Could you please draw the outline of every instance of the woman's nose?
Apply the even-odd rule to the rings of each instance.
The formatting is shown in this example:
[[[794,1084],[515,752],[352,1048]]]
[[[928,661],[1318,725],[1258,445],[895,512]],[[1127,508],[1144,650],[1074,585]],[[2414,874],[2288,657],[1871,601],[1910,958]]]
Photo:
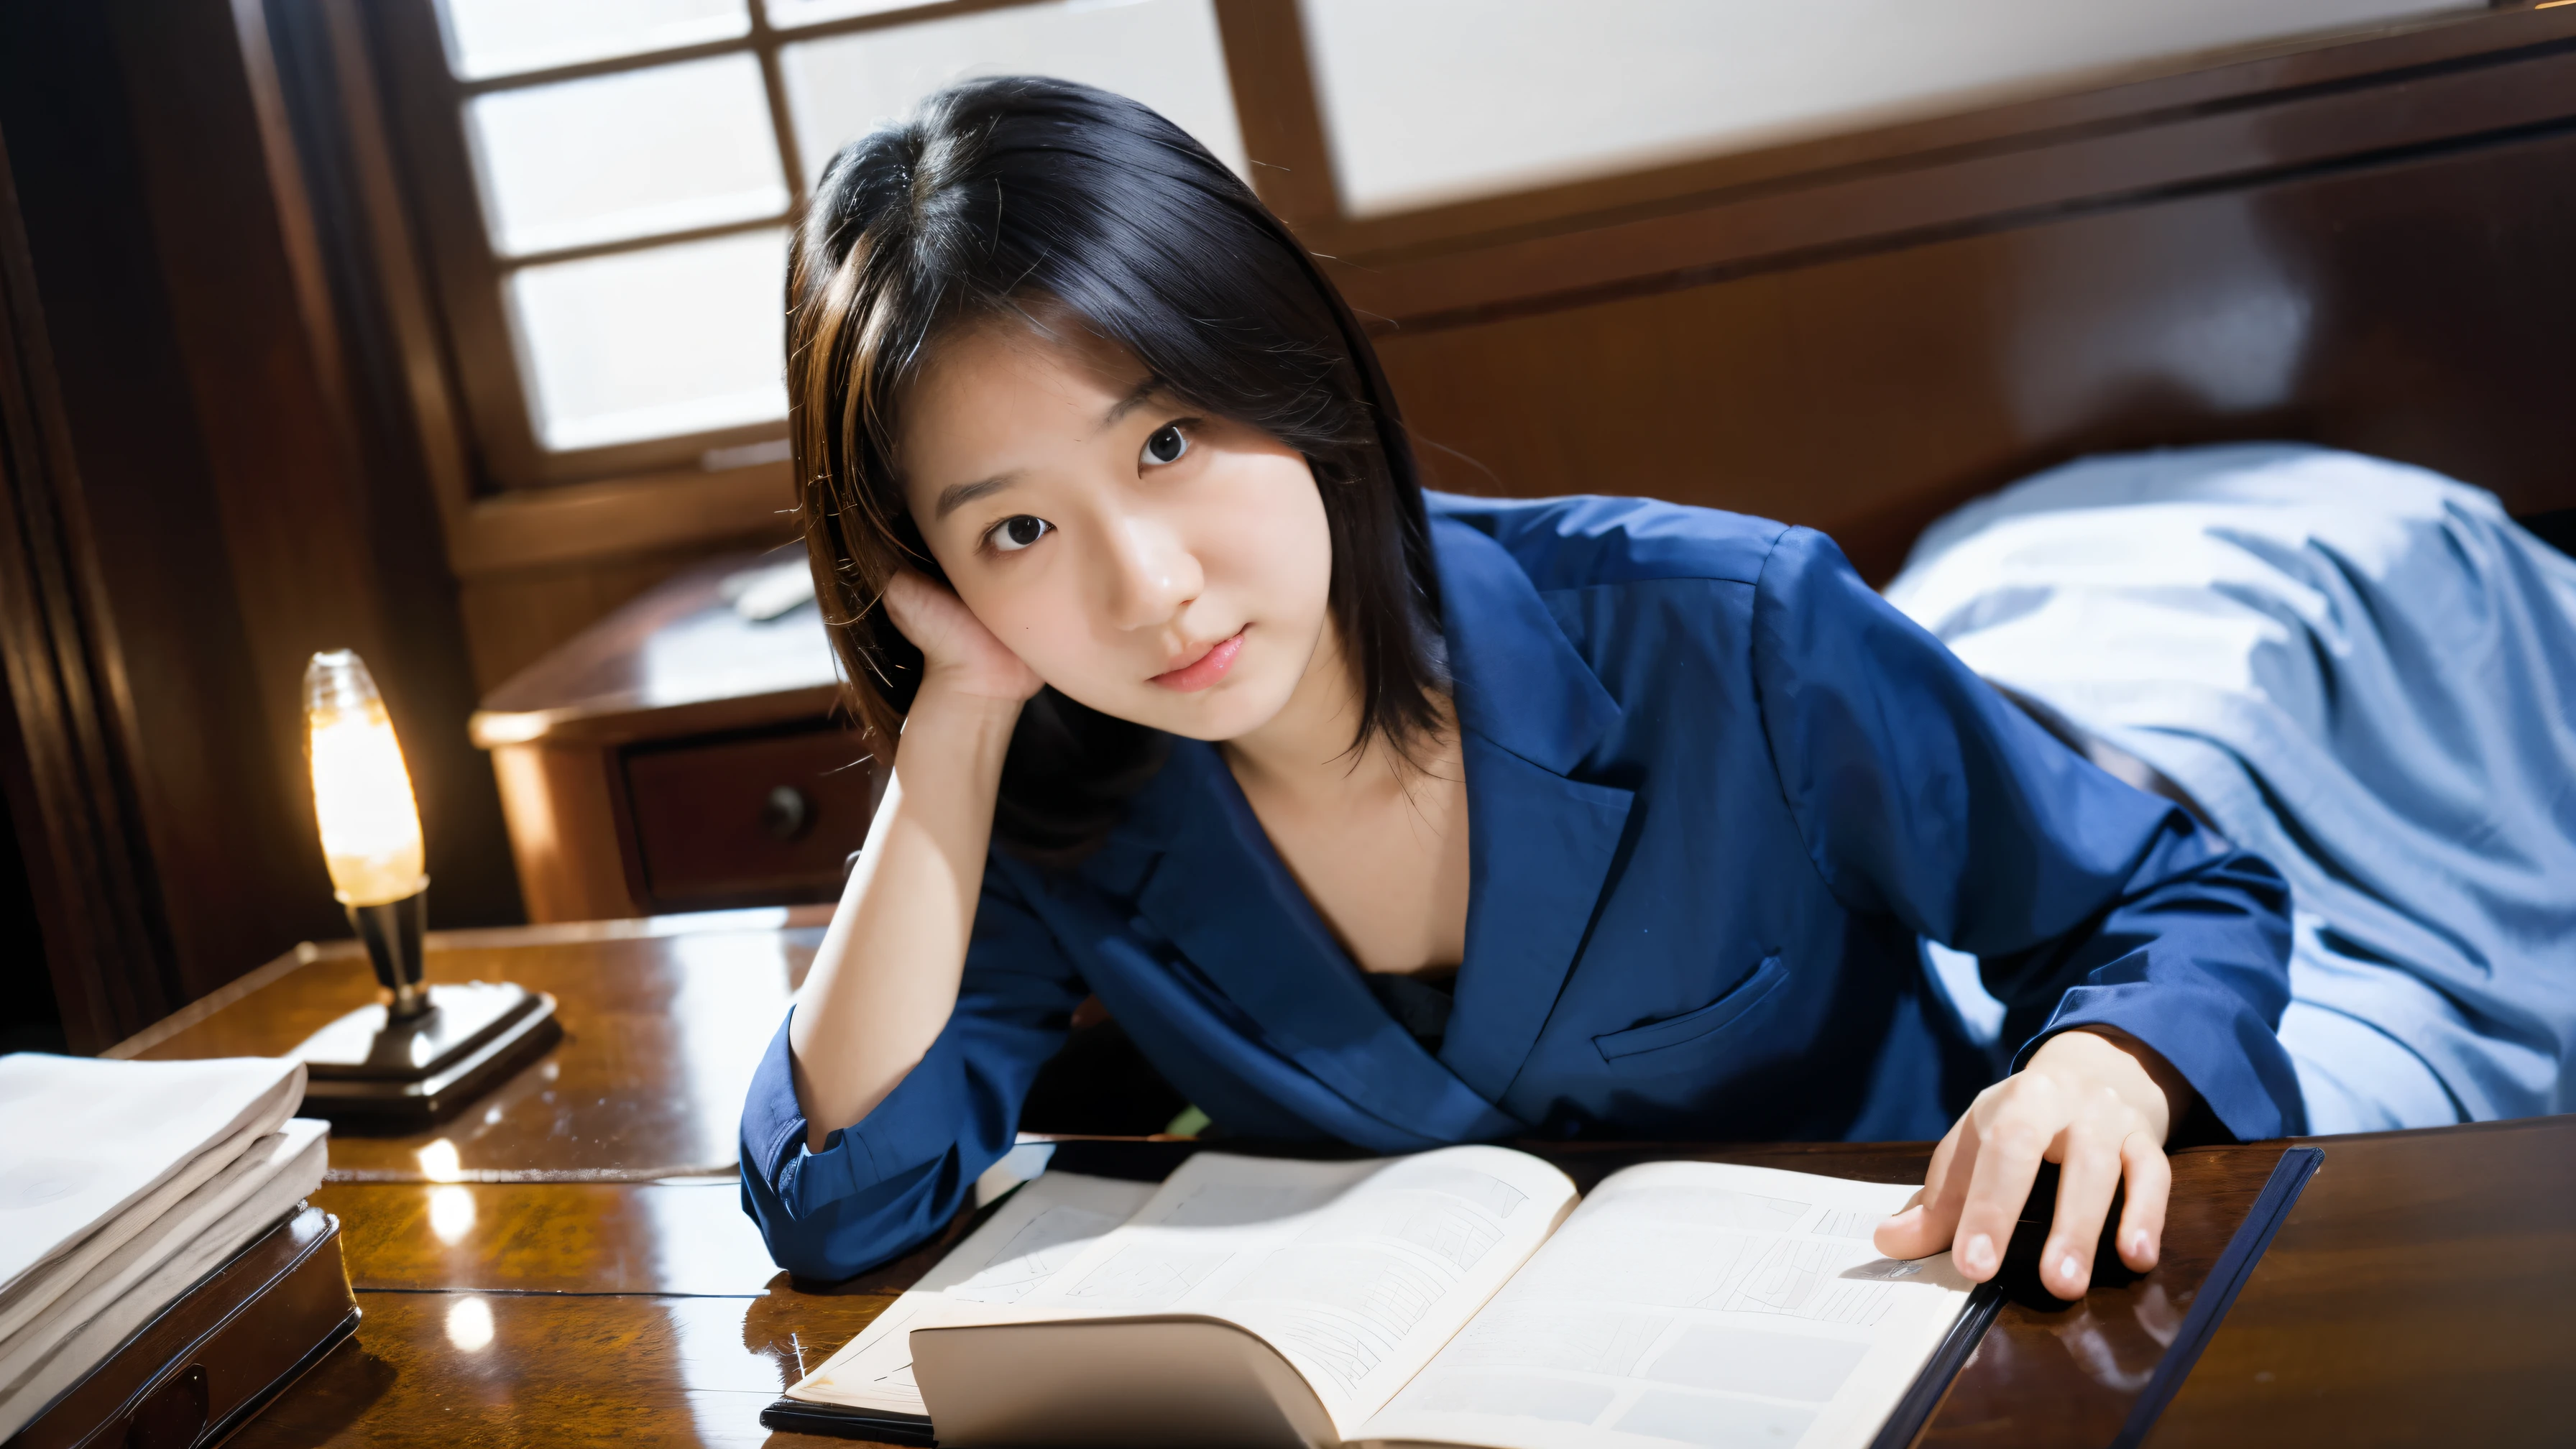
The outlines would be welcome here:
[[[1146,517],[1123,520],[1114,532],[1113,587],[1113,617],[1119,628],[1131,630],[1162,626],[1201,591],[1205,578],[1192,551],[1168,528]]]

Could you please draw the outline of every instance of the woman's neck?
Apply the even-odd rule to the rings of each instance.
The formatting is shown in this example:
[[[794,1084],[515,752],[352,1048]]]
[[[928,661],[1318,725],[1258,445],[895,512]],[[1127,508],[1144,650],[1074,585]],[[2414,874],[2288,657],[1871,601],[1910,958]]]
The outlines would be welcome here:
[[[1351,749],[1363,708],[1357,677],[1341,647],[1337,628],[1328,620],[1314,655],[1294,692],[1278,714],[1258,729],[1221,744],[1229,765],[1240,782],[1257,791],[1314,799],[1402,788],[1445,751],[1435,743],[1429,750],[1399,751],[1382,733],[1374,735],[1356,757]]]
[[[1335,640],[1328,636],[1288,705],[1260,730],[1224,743],[1229,768],[1282,862],[1352,960],[1369,972],[1413,973],[1456,967],[1463,959],[1471,873],[1468,810],[1456,728],[1444,700],[1440,723],[1430,738],[1395,743],[1379,735],[1355,754],[1351,746],[1362,711],[1360,689]]]

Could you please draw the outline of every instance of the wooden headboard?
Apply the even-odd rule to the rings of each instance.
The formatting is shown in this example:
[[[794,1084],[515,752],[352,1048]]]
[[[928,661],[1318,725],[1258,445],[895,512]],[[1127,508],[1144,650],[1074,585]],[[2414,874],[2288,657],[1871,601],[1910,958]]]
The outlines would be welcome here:
[[[2300,438],[2420,463],[2496,491],[2518,515],[2576,507],[2576,6],[2485,13],[1619,180],[1306,234],[1371,327],[1437,487],[1511,495],[1642,493],[1768,515],[1828,529],[1874,580],[1892,574],[1919,528],[1950,506],[2017,476],[2086,452],[2227,439]]]

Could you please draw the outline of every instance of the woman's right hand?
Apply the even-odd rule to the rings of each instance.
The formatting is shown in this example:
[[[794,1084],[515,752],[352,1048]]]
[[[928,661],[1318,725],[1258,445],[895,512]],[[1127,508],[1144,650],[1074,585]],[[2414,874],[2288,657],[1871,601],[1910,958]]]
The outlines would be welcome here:
[[[904,569],[890,581],[883,602],[894,624],[925,655],[925,690],[937,686],[962,695],[1012,703],[1022,703],[1037,693],[1044,682],[985,626],[953,591],[915,570]]]

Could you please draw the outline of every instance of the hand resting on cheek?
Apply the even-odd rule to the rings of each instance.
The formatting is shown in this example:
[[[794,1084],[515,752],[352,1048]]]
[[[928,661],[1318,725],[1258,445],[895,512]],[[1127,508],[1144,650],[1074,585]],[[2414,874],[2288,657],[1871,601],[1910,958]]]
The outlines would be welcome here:
[[[2164,1146],[2173,1124],[2196,1100],[2191,1088],[2156,1052],[2133,1039],[2101,1028],[2081,1028],[2057,1034],[2035,1052],[2024,1070],[1986,1089],[1939,1143],[1914,1204],[1881,1223],[1874,1246],[1891,1257],[1916,1258],[1951,1249],[1955,1266],[1973,1282],[1994,1277],[2042,1162],[2061,1165],[2059,1195],[2040,1265],[2041,1284],[2062,1299],[2078,1299],[2090,1284],[2095,1250],[2114,1191],[2125,1181],[2127,1191],[2116,1240],[2119,1257],[2131,1270],[2146,1272],[2157,1263],[2171,1182]]]
[[[897,629],[925,655],[924,688],[998,702],[1023,703],[1043,687],[1040,677],[988,629],[951,590],[915,570],[905,569],[890,579],[883,602]]]

